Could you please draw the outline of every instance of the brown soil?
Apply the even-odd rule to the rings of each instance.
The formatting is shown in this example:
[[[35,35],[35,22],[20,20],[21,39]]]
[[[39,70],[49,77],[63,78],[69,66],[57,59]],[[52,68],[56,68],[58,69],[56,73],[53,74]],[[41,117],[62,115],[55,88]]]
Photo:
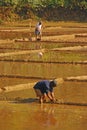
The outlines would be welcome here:
[[[73,28],[67,27],[60,27],[62,26],[56,27],[50,27],[52,26],[45,28],[43,30],[43,35],[41,41],[38,42],[38,40],[36,43],[35,38],[33,34],[34,28],[33,26],[30,30],[30,27],[29,29],[25,27],[26,28],[11,28],[13,27],[5,28],[1,28],[0,33],[0,48],[4,50],[5,49],[10,49],[16,50],[17,48],[17,51],[8,52],[0,53],[0,57],[13,56],[33,53],[49,51],[73,51],[74,54],[74,51],[85,52],[87,52],[87,27],[81,28],[77,28],[71,27]],[[28,50],[27,46],[25,45],[30,44],[35,44],[33,43],[41,44],[41,45],[46,43],[47,44],[51,44],[55,43],[62,44],[62,47],[58,48],[46,49],[48,48],[40,49]],[[27,84],[25,85],[19,85],[11,88],[10,86],[5,88],[5,89],[7,92],[9,91],[25,89],[25,88],[28,89],[28,88]],[[66,78],[66,80],[70,80],[87,81],[87,77],[85,78],[81,76],[80,79],[78,77],[74,77]],[[20,46],[23,41],[23,47],[22,46],[20,51]],[[82,63],[87,63],[87,61],[82,61]],[[1,88],[1,92],[5,90]],[[17,46],[17,45],[19,45],[18,49]],[[31,37],[32,41],[30,39]],[[81,61],[79,62],[80,64],[81,62]]]

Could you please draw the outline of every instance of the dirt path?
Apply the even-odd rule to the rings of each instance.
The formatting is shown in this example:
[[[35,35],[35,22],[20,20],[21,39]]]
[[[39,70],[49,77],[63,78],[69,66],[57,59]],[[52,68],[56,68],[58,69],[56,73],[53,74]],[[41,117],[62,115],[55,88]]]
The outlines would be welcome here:
[[[17,91],[21,90],[28,89],[32,88],[36,82],[32,82],[34,83],[21,84],[12,86],[8,86],[1,88],[0,87],[0,92],[4,92],[2,91],[6,92]],[[69,77],[63,78],[65,79],[61,78],[57,78],[56,81],[59,83],[57,84],[61,84],[65,81],[79,81],[84,82],[82,81],[87,82],[87,75],[85,75],[83,76]]]
[[[68,81],[86,81],[87,83],[87,75],[82,76],[72,77],[67,77],[63,80]]]
[[[44,49],[39,49],[41,50],[34,50],[22,51],[13,52],[5,53],[0,53],[0,57],[10,56],[17,55],[28,54],[33,53],[44,52]]]
[[[69,43],[80,42],[87,43],[87,37],[86,36],[84,37],[77,37],[76,38],[77,34],[65,34],[59,35],[57,34],[53,36],[49,35],[51,36],[42,36],[42,40],[40,41],[45,42],[62,42],[60,43],[65,42],[71,42]],[[14,41],[19,42],[25,42],[23,41],[28,42],[29,42],[29,39],[27,38],[24,39],[26,40],[21,39],[17,39]],[[32,41],[35,41],[35,37],[33,37],[31,36]]]
[[[17,91],[27,89],[33,88],[31,87],[34,86],[35,83],[29,83],[27,84],[22,84],[11,86],[7,86],[3,88],[0,88],[0,92],[4,92],[2,91],[6,92]]]
[[[76,46],[72,47],[66,47],[58,48],[54,48],[51,50],[58,51],[87,51],[87,46]]]

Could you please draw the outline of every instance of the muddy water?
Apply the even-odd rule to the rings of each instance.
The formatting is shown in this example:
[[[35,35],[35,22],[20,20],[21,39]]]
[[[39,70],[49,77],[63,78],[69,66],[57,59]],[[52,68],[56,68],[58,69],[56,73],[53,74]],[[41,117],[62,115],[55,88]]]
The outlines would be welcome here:
[[[3,96],[7,96],[12,98],[14,95],[15,99],[17,97],[21,97],[25,99],[25,103],[23,99],[19,102],[9,101],[10,102],[5,101],[5,102],[0,101],[0,130],[37,130],[35,129],[44,130],[86,130],[87,128],[87,106],[66,105],[50,104],[45,104],[41,105],[37,103],[31,101],[26,99],[33,99],[35,98],[35,94],[32,88],[29,90],[25,90],[16,92],[4,93],[3,92]],[[24,63],[10,62],[0,62],[0,75],[11,75],[15,76],[16,75],[33,77],[50,78],[67,77],[72,76],[87,75],[87,65],[77,65],[51,64]],[[77,103],[87,103],[87,82],[63,82],[65,83],[59,85],[55,90],[55,93],[56,97],[59,101]],[[6,86],[9,85],[13,85],[23,83],[33,82],[36,79],[30,80],[32,79],[21,78],[1,77],[0,80],[0,85]]]
[[[71,81],[73,82],[69,81],[68,82],[64,82],[64,83],[59,85],[56,89],[55,91],[56,97],[59,101],[62,101],[66,103],[66,102],[75,103],[82,103],[80,104],[85,103],[87,104],[87,82],[81,82]]]
[[[41,63],[28,63],[22,62],[24,63],[20,62],[2,62],[4,61],[0,62],[0,75],[11,75],[16,76],[14,75],[24,76],[35,77],[39,78],[37,77],[44,78],[56,78],[60,77],[75,76],[86,75],[87,73],[87,65],[83,65],[77,64],[78,65],[70,64],[53,64],[43,63],[45,64]]]
[[[46,79],[49,79],[62,77],[77,76],[87,75],[87,65],[80,65],[62,64],[58,64],[38,63],[26,63],[6,62],[0,62],[0,75],[7,76],[5,77],[0,77],[0,87],[11,86],[13,86],[19,84],[25,84],[31,82],[36,82],[41,79],[38,78]],[[69,81],[71,82],[65,82],[62,84],[60,84],[56,91],[58,96],[57,97],[58,99],[70,102],[76,102],[87,103],[87,82],[73,82]],[[21,76],[23,77],[16,78],[14,77],[17,76]],[[32,79],[30,78],[25,78],[28,77],[32,77]],[[8,76],[12,76],[13,77],[8,77]]]
[[[86,107],[70,106],[65,105],[60,105],[54,104],[56,105],[50,104],[46,104],[42,105],[33,103],[20,103],[22,104],[17,103],[17,104],[13,102],[1,102],[0,105],[0,129],[3,130],[37,130],[35,129],[44,130],[59,130],[86,130],[87,128],[87,109]]]

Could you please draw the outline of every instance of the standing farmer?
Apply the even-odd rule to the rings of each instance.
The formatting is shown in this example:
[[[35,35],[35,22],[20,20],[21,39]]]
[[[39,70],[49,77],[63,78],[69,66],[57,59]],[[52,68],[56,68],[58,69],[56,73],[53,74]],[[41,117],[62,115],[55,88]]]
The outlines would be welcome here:
[[[42,103],[45,101],[46,101],[46,97],[47,97],[51,100],[49,101],[55,102],[56,101],[53,90],[55,86],[56,87],[57,86],[57,82],[54,80],[51,81],[47,80],[42,80],[44,81],[40,81],[36,83],[34,87],[33,87],[36,93],[36,96],[39,97],[39,102]]]
[[[41,40],[42,32],[42,23],[40,22],[38,22],[35,28],[35,32],[36,40]]]

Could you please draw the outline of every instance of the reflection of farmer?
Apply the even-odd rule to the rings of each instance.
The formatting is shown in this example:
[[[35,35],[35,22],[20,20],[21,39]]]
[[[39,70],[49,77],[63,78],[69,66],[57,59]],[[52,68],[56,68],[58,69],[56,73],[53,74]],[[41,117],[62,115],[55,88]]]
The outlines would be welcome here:
[[[37,97],[39,97],[39,99],[40,103],[44,103],[42,102],[46,101],[46,97],[47,97],[51,100],[49,101],[55,102],[55,100],[56,100],[54,95],[53,88],[57,86],[57,82],[54,80],[50,81],[46,80],[42,80],[44,81],[37,82],[34,87],[34,89],[36,93]]]
[[[40,22],[38,22],[35,28],[35,30],[36,40],[41,40],[41,39],[42,31],[41,33],[42,29],[42,23]]]
[[[40,126],[46,126],[46,128],[50,126],[56,126],[57,125],[57,121],[54,114],[54,107],[49,106],[51,107],[47,106],[41,106],[41,111],[39,108],[38,111],[35,111],[37,112],[33,114],[35,115],[34,118],[35,119],[37,120],[34,120],[38,122]]]

